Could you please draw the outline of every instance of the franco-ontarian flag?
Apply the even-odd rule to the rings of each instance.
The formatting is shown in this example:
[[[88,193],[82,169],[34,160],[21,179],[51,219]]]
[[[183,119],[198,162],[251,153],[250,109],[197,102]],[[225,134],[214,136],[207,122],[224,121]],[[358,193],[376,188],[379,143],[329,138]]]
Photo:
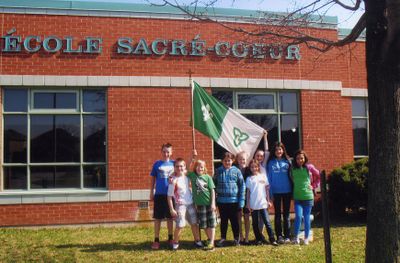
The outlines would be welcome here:
[[[209,137],[230,152],[236,154],[244,150],[251,157],[252,157],[263,136],[264,129],[254,123],[230,108],[224,105],[205,91],[200,85],[193,81],[192,86],[193,106],[192,104],[193,114],[193,118],[194,128]]]

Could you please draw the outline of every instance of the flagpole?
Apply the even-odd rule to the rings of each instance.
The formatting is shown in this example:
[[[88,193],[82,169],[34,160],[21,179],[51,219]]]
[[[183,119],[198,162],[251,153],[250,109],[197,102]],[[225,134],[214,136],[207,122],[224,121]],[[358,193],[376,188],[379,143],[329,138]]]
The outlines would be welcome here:
[[[193,81],[191,75],[193,73],[190,68],[188,72],[189,76],[190,90],[191,90],[190,95],[191,107],[191,111],[192,129],[192,149],[195,150],[196,148],[195,141],[195,137],[194,120],[193,102]]]

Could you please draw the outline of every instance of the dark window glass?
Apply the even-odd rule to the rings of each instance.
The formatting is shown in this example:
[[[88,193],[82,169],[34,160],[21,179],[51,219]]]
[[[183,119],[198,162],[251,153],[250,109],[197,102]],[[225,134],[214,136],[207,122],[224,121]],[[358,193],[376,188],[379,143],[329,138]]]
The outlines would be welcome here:
[[[213,98],[214,97],[222,103],[227,106],[231,108],[233,108],[233,93],[228,91],[213,91],[212,94]]]
[[[83,93],[83,111],[86,112],[105,112],[105,91],[93,90],[84,90]]]
[[[241,109],[274,109],[274,96],[272,95],[256,94],[238,94],[238,108]]]
[[[105,122],[105,115],[88,115],[83,118],[84,141],[84,145],[83,149],[84,153],[84,162],[105,162],[106,151]]]
[[[4,111],[7,112],[26,112],[27,110],[27,90],[25,89],[5,89],[4,92]]]
[[[4,189],[7,190],[23,189],[27,189],[27,169],[24,165],[24,167],[4,167]]]
[[[277,116],[275,115],[266,115],[248,114],[244,114],[247,118],[263,128],[268,131],[268,139],[269,147],[270,149],[277,140],[278,142],[278,123]],[[258,146],[258,149],[260,149],[264,150],[264,143],[263,138]]]
[[[105,188],[106,186],[106,170],[104,165],[87,165],[89,166],[84,166],[84,187],[87,188]]]
[[[4,163],[27,163],[27,115],[5,115],[4,118]]]
[[[35,116],[31,116],[31,162],[80,162],[80,118],[76,115],[37,115]]]
[[[298,116],[296,115],[282,115],[281,118],[281,140],[284,144],[286,148],[286,150],[289,156],[293,157],[295,152],[300,148],[299,135],[299,131]]]
[[[40,167],[33,166],[31,169],[31,189],[36,189],[59,188],[80,188],[80,166],[38,166]]]
[[[295,93],[279,93],[280,101],[280,111],[283,112],[298,112],[297,98],[297,94]]]
[[[367,120],[365,119],[353,119],[352,121],[353,131],[353,135],[354,155],[368,156],[368,145],[367,124]]]
[[[358,99],[352,99],[352,116],[362,116],[366,117],[367,116],[366,111],[366,100],[362,98]]]
[[[37,92],[32,94],[34,94],[34,109],[76,109],[77,107],[76,93],[58,92]]]

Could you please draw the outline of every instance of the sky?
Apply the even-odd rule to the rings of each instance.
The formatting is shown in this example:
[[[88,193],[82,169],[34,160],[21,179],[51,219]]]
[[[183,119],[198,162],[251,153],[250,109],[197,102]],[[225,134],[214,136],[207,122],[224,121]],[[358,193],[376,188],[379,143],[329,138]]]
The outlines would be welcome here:
[[[289,12],[316,1],[314,0],[215,0],[215,7],[243,9],[267,11],[285,12]],[[329,4],[326,8],[321,10],[321,14],[325,14],[331,16],[338,16],[338,28],[352,28],[356,23],[364,11],[364,6],[361,7],[359,11],[349,11],[336,4]],[[140,3],[145,4],[151,2],[160,2],[160,0],[80,0],[83,1],[92,1],[132,3]],[[171,0],[171,2],[176,2],[188,4],[192,1],[189,0]],[[340,0],[347,5],[353,5],[354,0]],[[321,0],[318,2],[323,3],[332,2],[332,0]],[[211,0],[200,0],[199,1],[208,2]]]

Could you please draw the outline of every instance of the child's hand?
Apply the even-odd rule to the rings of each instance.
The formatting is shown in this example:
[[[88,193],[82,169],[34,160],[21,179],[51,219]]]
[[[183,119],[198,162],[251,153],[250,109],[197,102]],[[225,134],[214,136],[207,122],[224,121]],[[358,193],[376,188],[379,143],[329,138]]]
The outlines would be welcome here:
[[[247,208],[250,212],[251,214],[252,210],[248,204]]]
[[[173,218],[176,218],[177,217],[177,213],[176,210],[172,209],[171,211],[170,209],[170,213]]]
[[[216,207],[215,204],[212,204],[211,206],[211,210],[214,211],[216,211]]]
[[[311,190],[313,190],[313,187],[310,183],[309,188]]]

